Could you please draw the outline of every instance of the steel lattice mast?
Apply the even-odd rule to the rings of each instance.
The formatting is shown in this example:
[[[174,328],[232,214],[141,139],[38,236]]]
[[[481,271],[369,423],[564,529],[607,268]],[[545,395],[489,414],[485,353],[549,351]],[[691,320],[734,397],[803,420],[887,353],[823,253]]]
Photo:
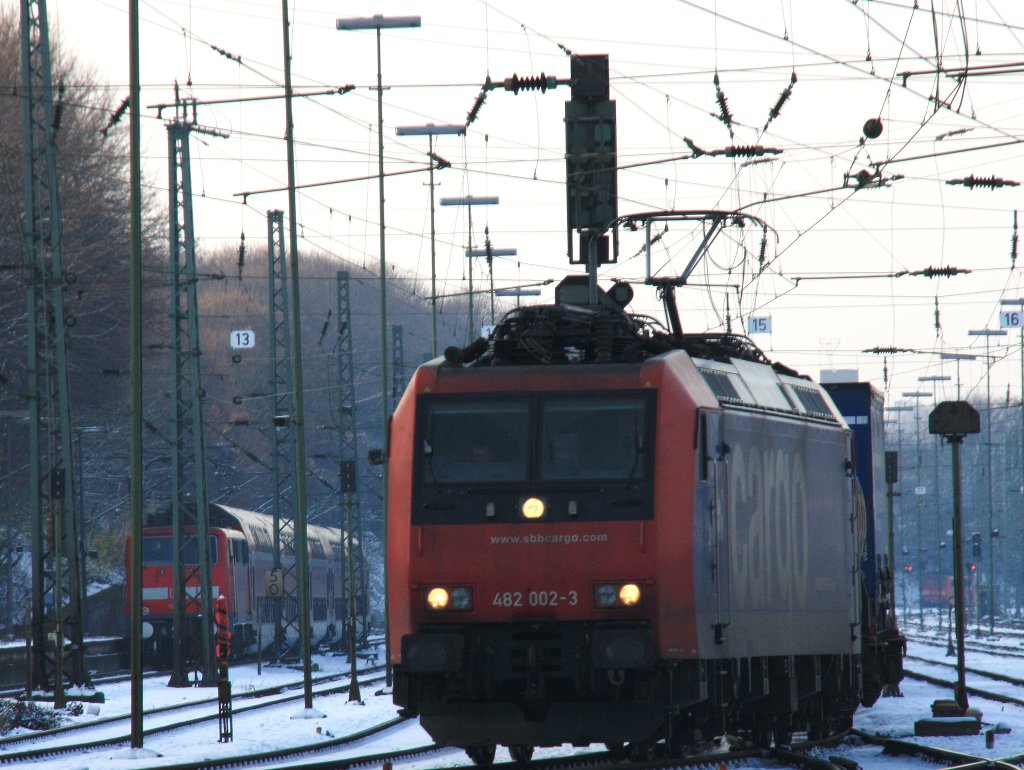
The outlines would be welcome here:
[[[271,466],[274,531],[274,569],[271,592],[275,634],[275,653],[279,659],[299,657],[297,647],[300,637],[299,598],[297,593],[296,522],[295,478],[296,458],[294,435],[294,391],[291,362],[291,334],[289,316],[288,281],[283,210],[272,210],[268,212],[269,338],[270,342],[269,379],[273,424]]]
[[[341,524],[345,534],[346,586],[348,621],[345,634],[351,670],[349,701],[361,699],[357,677],[356,645],[358,636],[356,598],[359,586],[365,586],[364,562],[356,557],[355,546],[362,541],[355,535],[354,524],[359,518],[358,475],[357,469],[358,449],[353,350],[351,327],[350,281],[348,271],[337,271],[337,285],[339,436],[340,473],[344,507],[344,514]]]
[[[193,220],[189,138],[193,131],[222,135],[200,127],[187,117],[187,106],[177,99],[175,119],[168,124],[171,313],[173,370],[172,376],[174,445],[171,456],[173,565],[173,638],[171,686],[187,686],[189,669],[199,667],[203,685],[216,684],[212,638],[213,598],[211,594],[210,534],[206,476],[203,408],[203,389],[201,385],[196,263]],[[195,661],[187,660],[188,613],[197,610],[200,614],[198,639],[202,649],[191,651]]]
[[[399,325],[392,325],[392,392],[391,396],[392,404],[396,405],[401,398],[405,388],[404,365],[403,327]]]
[[[27,294],[28,383],[32,533],[32,670],[29,678],[32,688],[53,689],[55,706],[64,706],[64,685],[81,686],[89,684],[84,658],[78,540],[76,523],[67,360],[66,322],[63,295],[65,280],[61,249],[61,220],[56,163],[56,138],[60,112],[55,109],[46,7],[44,0],[21,0],[21,57],[22,72],[25,212],[23,230],[28,281]]]

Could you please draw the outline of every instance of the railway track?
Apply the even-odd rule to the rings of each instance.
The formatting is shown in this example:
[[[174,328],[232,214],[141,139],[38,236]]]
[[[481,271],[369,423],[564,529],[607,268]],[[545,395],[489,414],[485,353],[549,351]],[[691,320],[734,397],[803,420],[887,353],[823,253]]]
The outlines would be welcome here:
[[[401,761],[419,767],[443,767],[447,770],[480,770],[465,763],[463,751],[422,742],[423,734],[414,721],[393,716],[366,727],[338,737],[316,728],[316,739],[267,750],[239,751],[235,744],[217,744],[207,738],[204,743],[212,756],[173,764],[155,754],[153,761],[144,764],[126,763],[126,767],[158,767],[174,770],[199,770],[253,766],[266,767],[340,768],[344,769],[365,766],[379,767]],[[790,747],[759,748],[746,746],[712,751],[684,758],[658,758],[643,762],[624,761],[608,752],[571,750],[567,755],[534,759],[529,764],[530,770],[571,770],[584,766],[597,769],[646,770],[665,768],[743,768],[767,766],[813,770],[846,770],[857,765],[844,756],[850,745],[840,745],[843,735],[829,741],[799,742]],[[129,736],[119,735],[100,740],[55,744],[56,735],[50,733],[47,745],[35,746],[26,751],[0,753],[0,763],[30,762],[39,770],[66,768],[77,753],[93,767],[106,760],[122,757],[128,752]],[[914,753],[949,763],[978,759],[972,756],[853,731],[859,741],[882,746],[886,754],[893,757],[893,768],[901,767],[899,757]],[[145,731],[146,748],[168,746],[167,739],[195,741],[197,733],[187,728],[218,718],[214,712],[194,718],[176,719],[172,723]],[[300,699],[299,693],[275,700],[234,709],[237,735],[252,734],[252,725],[244,724],[244,716]],[[522,769],[523,763],[501,762],[494,764],[496,770]],[[346,686],[319,689],[317,696],[346,691]],[[313,724],[296,722],[296,730],[313,732]],[[270,719],[288,718],[279,712]],[[113,752],[106,750],[121,746],[125,750]],[[173,738],[177,730],[183,738]],[[1007,767],[996,763],[990,767]],[[453,766],[452,759],[462,762]]]
[[[995,759],[912,742],[899,740],[855,730],[852,732],[866,742],[875,745],[881,746],[884,754],[894,757],[919,756],[948,765],[953,765],[964,770],[969,768],[1003,770],[1019,770],[1019,765],[1024,762],[1024,753]]]
[[[381,740],[389,732],[400,730],[409,720],[397,718],[342,737],[330,737],[316,742],[269,751],[212,758],[174,764],[160,763],[159,767],[171,770],[213,770],[257,765],[261,767],[294,767],[299,760],[303,770],[342,770],[363,766],[388,766],[392,763],[414,759],[431,761],[431,757],[436,756],[446,770],[480,770],[473,764],[450,765],[450,757],[463,755],[461,750],[429,744],[418,745],[383,752],[353,753],[354,745],[367,739]],[[745,748],[695,755],[684,758],[654,760],[643,762],[624,762],[606,751],[582,752],[530,761],[528,766],[533,770],[575,770],[583,766],[596,769],[611,768],[618,770],[655,770],[661,768],[708,767],[723,768],[770,762],[771,766],[798,768],[805,770],[843,770],[844,766],[797,748]],[[520,770],[525,766],[517,761],[494,763],[495,770]]]
[[[91,673],[94,684],[115,681],[127,671],[128,667],[126,639],[118,637],[86,640],[86,667]],[[30,668],[30,650],[23,645],[0,646],[0,697],[17,697],[26,691],[26,673]]]
[[[96,690],[101,691],[103,685],[128,681],[131,677],[127,647],[128,639],[111,637],[106,639],[87,640],[86,661],[92,683]],[[29,653],[24,646],[12,647],[0,647],[0,698],[20,698],[26,694],[25,673],[28,669],[27,657]],[[373,638],[359,649],[357,656],[376,661],[376,654],[367,656],[367,651],[382,643],[382,638]],[[166,677],[171,673],[167,670],[152,670],[143,672],[143,679]],[[255,654],[232,660],[232,666],[242,663],[256,661]]]
[[[1024,688],[1024,679],[996,672],[989,671],[984,669],[973,666],[965,666],[965,672],[974,675]],[[912,661],[945,669],[956,669],[956,664],[943,659],[943,661],[908,654],[904,659],[906,661]]]
[[[396,717],[340,737],[321,732],[318,740],[277,749],[248,753],[236,753],[173,764],[156,761],[159,756],[158,752],[152,754],[154,761],[151,765],[174,770],[198,770],[202,768],[239,767],[253,765],[268,767],[321,755],[311,763],[303,762],[303,767],[346,767],[391,761],[429,754],[454,751],[429,744],[396,750],[364,754],[352,753],[352,746],[368,739],[380,739],[389,732],[401,730],[410,721],[404,717]],[[16,761],[33,761],[34,767],[44,770],[67,767],[72,748],[53,747],[34,751],[31,756]],[[94,750],[96,746],[85,744],[74,747],[78,752]],[[219,745],[229,752],[232,744],[211,744],[211,750]],[[164,732],[189,726],[180,724],[160,730]],[[127,745],[128,737],[119,742]],[[149,730],[145,735],[152,736]]]
[[[448,770],[471,770],[461,750],[430,745],[414,722],[392,716],[368,727],[336,737],[325,730],[327,725],[340,734],[335,721],[296,722],[296,739],[305,731],[313,738],[290,746],[256,750],[238,752],[242,745],[214,743],[217,725],[201,726],[217,719],[216,698],[210,698],[146,711],[145,747],[168,747],[176,742],[201,740],[210,750],[211,757],[177,764],[167,763],[174,750],[163,748],[168,756],[145,763],[126,763],[125,767],[155,767],[190,770],[253,766],[267,767],[300,765],[304,768],[380,767],[387,762],[400,762],[420,768],[442,766]],[[530,770],[566,770],[582,766],[620,770],[679,767],[745,768],[763,766],[839,770],[856,766],[844,754],[856,751],[856,740],[880,746],[898,769],[901,757],[914,753],[948,764],[978,761],[977,757],[855,731],[855,744],[838,746],[835,753],[802,743],[769,749],[745,747],[696,755],[682,759],[657,758],[644,763],[626,762],[605,752],[582,752],[575,750],[565,756],[548,756],[530,761]],[[39,770],[55,770],[86,761],[92,767],[129,751],[130,739],[124,724],[130,717],[123,713],[84,724],[0,740],[0,764],[31,763]],[[259,732],[246,718],[301,699],[303,694],[283,690],[302,688],[298,682],[236,692],[234,713],[236,738]],[[316,697],[347,692],[347,682],[333,686],[333,681],[346,678],[343,673],[317,677]],[[972,687],[971,695],[1024,705],[1024,701]],[[940,677],[913,671],[910,675],[941,687],[953,686]],[[907,660],[951,670],[949,663],[911,656]],[[1018,688],[1024,682],[999,674],[995,677],[1009,686]],[[515,762],[498,762],[494,768],[506,770],[523,767]],[[372,687],[371,669],[362,670],[361,683]],[[270,719],[290,719],[291,712],[278,710]],[[972,668],[973,675],[982,676],[992,673]],[[317,724],[325,725],[324,731],[312,735]],[[261,701],[239,706],[243,699]],[[997,762],[989,767],[1011,767]]]
[[[75,724],[49,730],[8,737],[0,741],[0,764],[33,761],[53,756],[88,752],[129,743],[131,736],[120,726],[130,721],[130,714],[119,714],[86,723]],[[151,737],[219,720],[217,697],[152,709],[144,713],[144,722],[167,719],[166,723],[146,728],[143,733],[144,738]],[[302,683],[283,686],[279,685],[235,695],[232,701],[258,699],[258,702],[232,708],[236,716],[295,702],[304,698],[304,692],[283,694],[280,691],[301,688]],[[323,685],[314,689],[314,695],[321,697],[348,692],[349,684],[334,685],[330,683],[346,677],[340,674],[334,674],[321,678],[316,684]],[[365,680],[366,685],[382,682],[383,677],[378,675]],[[79,740],[80,734],[100,734],[88,740]],[[383,669],[382,665],[364,673],[379,674]],[[178,717],[193,711],[203,712],[193,716]],[[29,744],[31,748],[17,750],[18,746]]]

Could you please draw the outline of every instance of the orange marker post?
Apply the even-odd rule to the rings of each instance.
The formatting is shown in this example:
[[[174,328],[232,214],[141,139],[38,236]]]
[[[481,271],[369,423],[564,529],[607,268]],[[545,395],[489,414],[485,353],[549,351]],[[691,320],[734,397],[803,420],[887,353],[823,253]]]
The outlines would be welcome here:
[[[218,742],[231,742],[233,738],[233,725],[231,691],[231,685],[228,674],[231,649],[231,634],[227,606],[227,599],[222,595],[215,600],[215,608],[214,619],[216,630],[216,655],[218,662],[218,706],[220,737]]]

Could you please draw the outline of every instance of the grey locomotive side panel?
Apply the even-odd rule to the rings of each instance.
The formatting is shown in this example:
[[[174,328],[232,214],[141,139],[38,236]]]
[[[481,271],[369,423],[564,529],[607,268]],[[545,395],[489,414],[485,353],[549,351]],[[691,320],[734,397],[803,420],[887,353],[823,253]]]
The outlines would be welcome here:
[[[727,409],[721,419],[712,501],[705,516],[696,515],[696,539],[707,558],[695,560],[700,655],[718,658],[802,654],[849,654],[855,649],[852,636],[861,634],[857,622],[857,554],[855,544],[853,481],[850,475],[848,434],[838,426]]]

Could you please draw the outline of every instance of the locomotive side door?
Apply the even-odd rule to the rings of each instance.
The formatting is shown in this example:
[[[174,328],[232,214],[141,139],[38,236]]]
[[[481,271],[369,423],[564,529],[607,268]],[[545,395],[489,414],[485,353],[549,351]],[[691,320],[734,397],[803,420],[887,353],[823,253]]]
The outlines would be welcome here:
[[[703,491],[705,513],[708,525],[711,572],[710,583],[713,602],[714,633],[716,644],[724,641],[731,618],[729,548],[729,534],[727,447],[722,436],[723,415],[719,412],[701,410],[699,420],[699,453],[698,488]]]

